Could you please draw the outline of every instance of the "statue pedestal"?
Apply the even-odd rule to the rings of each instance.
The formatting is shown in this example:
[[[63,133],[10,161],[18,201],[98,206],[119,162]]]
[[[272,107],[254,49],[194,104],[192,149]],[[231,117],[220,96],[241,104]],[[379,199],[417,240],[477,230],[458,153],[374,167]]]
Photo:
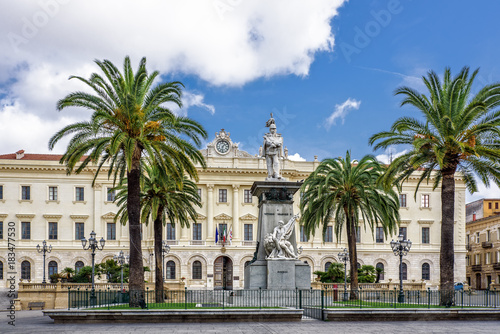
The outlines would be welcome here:
[[[311,269],[308,265],[296,259],[282,258],[267,259],[267,254],[264,239],[268,233],[272,233],[280,220],[286,223],[293,217],[293,195],[298,191],[302,184],[301,182],[273,181],[256,181],[251,188],[252,195],[259,198],[259,211],[257,237],[258,244],[254,261],[245,268],[245,289],[293,289],[297,288],[302,289],[309,289],[310,285]],[[289,240],[295,252],[297,251],[295,227],[293,229]]]

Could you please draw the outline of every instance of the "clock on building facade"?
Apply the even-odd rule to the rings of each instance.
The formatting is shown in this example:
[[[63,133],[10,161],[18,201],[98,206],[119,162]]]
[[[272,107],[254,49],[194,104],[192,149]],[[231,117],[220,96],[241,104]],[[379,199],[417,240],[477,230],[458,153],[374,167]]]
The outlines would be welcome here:
[[[221,139],[217,141],[215,147],[218,153],[221,154],[227,154],[229,150],[230,146],[230,144],[227,140],[223,139]]]

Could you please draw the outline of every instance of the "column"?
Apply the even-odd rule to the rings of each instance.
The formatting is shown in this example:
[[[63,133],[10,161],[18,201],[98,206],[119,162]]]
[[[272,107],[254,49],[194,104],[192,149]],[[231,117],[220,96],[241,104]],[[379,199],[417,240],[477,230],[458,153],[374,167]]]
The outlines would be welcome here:
[[[212,184],[208,184],[207,187],[207,233],[206,238],[207,244],[210,242],[214,242],[215,238],[214,236],[213,221],[213,209],[214,202],[213,195],[214,185]]]
[[[188,242],[190,239],[188,235],[189,228],[187,227],[182,227],[182,229],[179,223],[178,226],[179,227],[181,231],[180,240],[183,243],[190,243]],[[192,225],[193,222],[191,222],[191,227]]]
[[[233,219],[233,227],[232,225],[233,239],[235,241],[239,241],[240,239],[239,214],[239,185],[232,184],[233,192],[233,213],[232,211]]]
[[[94,205],[93,213],[93,230],[96,234],[96,238],[100,239],[102,237],[106,238],[105,234],[106,230],[105,224],[106,223],[102,224],[102,218],[101,220],[102,212],[102,184],[98,183],[95,183],[93,189],[93,207]],[[91,231],[85,231],[85,237],[88,238],[87,234]],[[90,205],[90,200],[89,203]]]

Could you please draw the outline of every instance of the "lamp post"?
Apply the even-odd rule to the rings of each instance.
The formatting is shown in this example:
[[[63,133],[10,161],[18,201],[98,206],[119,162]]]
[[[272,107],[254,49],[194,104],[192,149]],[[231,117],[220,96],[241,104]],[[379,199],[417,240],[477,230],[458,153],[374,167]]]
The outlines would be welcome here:
[[[405,240],[403,235],[399,235],[398,239],[397,241],[391,240],[390,244],[393,251],[394,255],[399,256],[400,260],[399,272],[400,284],[400,289],[398,299],[399,304],[404,302],[403,283],[403,279],[402,260],[403,256],[407,255],[411,247],[412,243],[410,240]]]
[[[347,267],[347,262],[349,259],[349,254],[347,249],[345,248],[344,248],[343,252],[338,253],[339,260],[343,262],[344,262],[344,288],[343,301],[347,301],[348,300],[347,285],[347,272],[346,265]]]
[[[126,262],[128,260],[128,256],[125,256],[123,252],[124,251],[120,251],[119,255],[115,255],[113,258],[121,267],[121,289],[122,293],[124,291],[123,284],[123,266]]]
[[[42,246],[41,248],[39,244],[36,246],[38,253],[43,253],[43,279],[42,284],[46,284],[45,265],[46,253],[50,253],[52,249],[52,247],[50,244],[47,248],[47,244],[45,240],[42,242]]]
[[[81,239],[83,249],[85,250],[89,250],[89,248],[92,252],[92,280],[91,297],[91,301],[95,301],[95,282],[94,278],[95,274],[94,275],[95,261],[95,250],[103,250],[105,244],[105,240],[102,238],[98,243],[96,239],[96,234],[93,230],[90,234],[90,237],[88,241],[88,245],[86,248],[87,241],[85,238]],[[99,246],[100,243],[100,248]]]
[[[167,255],[168,254],[170,250],[170,247],[163,239],[162,244],[162,266],[163,270],[162,275],[163,282],[165,282],[165,264],[164,259],[166,254]]]

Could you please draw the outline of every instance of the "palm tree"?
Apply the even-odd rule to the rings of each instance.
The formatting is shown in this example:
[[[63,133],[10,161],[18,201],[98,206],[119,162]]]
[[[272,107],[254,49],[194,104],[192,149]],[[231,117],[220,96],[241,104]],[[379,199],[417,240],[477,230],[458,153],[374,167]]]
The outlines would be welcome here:
[[[370,145],[376,143],[374,150],[400,144],[409,146],[411,150],[391,162],[385,181],[395,180],[397,185],[405,181],[417,170],[422,170],[415,192],[415,197],[421,182],[434,179],[433,186],[435,190],[441,183],[442,222],[441,227],[440,271],[441,305],[451,305],[453,298],[452,294],[454,282],[454,234],[455,200],[455,173],[460,172],[464,179],[467,188],[472,194],[478,190],[474,174],[488,186],[491,178],[496,184],[500,184],[500,168],[498,161],[500,154],[499,136],[500,112],[494,110],[500,103],[500,84],[487,85],[472,96],[471,89],[478,70],[469,75],[469,67],[464,67],[456,77],[452,78],[449,67],[445,69],[442,83],[436,73],[432,71],[422,78],[429,95],[422,94],[408,87],[399,87],[394,94],[404,96],[401,106],[409,104],[422,114],[423,120],[403,116],[392,125],[391,130],[373,135],[370,139]]]
[[[357,299],[358,279],[356,244],[356,233],[360,220],[373,231],[375,226],[381,226],[386,235],[394,233],[399,219],[399,206],[397,194],[390,188],[384,188],[379,180],[384,172],[383,166],[372,156],[365,156],[359,162],[351,160],[351,155],[348,150],[345,158],[329,159],[322,161],[318,167],[305,181],[300,190],[304,192],[300,206],[302,217],[301,222],[307,235],[313,234],[316,228],[322,225],[324,237],[329,221],[333,219],[335,234],[339,241],[344,227],[347,231],[347,239],[349,251],[350,263],[351,299]]]
[[[182,84],[178,82],[161,83],[153,87],[153,83],[160,73],[156,71],[149,74],[146,69],[146,59],[142,58],[135,74],[132,69],[129,57],[125,57],[123,74],[109,60],[95,61],[104,75],[93,73],[88,80],[78,76],[70,77],[81,81],[91,88],[93,93],[73,92],[57,102],[58,111],[68,107],[81,107],[93,111],[91,119],[66,126],[55,134],[48,143],[51,150],[59,140],[68,135],[73,135],[60,162],[67,165],[68,173],[81,173],[90,162],[98,165],[96,178],[103,165],[109,164],[108,178],[114,175],[114,182],[126,175],[128,182],[127,205],[128,209],[130,244],[130,290],[136,292],[131,295],[130,306],[138,306],[143,296],[139,291],[144,291],[144,278],[140,232],[140,185],[141,163],[144,156],[150,157],[171,174],[178,173],[177,164],[187,165],[183,170],[188,170],[192,160],[205,166],[203,157],[195,146],[199,146],[202,138],[206,138],[207,134],[200,124],[190,119],[176,116],[164,104],[169,102],[181,107]]]
[[[167,174],[153,162],[142,166],[144,170],[141,180],[141,221],[146,224],[151,220],[153,221],[154,238],[155,270],[155,280],[156,302],[163,302],[163,270],[162,251],[163,229],[167,219],[174,225],[176,221],[183,227],[190,227],[189,220],[196,221],[197,217],[195,206],[201,207],[201,199],[198,193],[196,184],[186,176],[177,176],[182,174],[182,170],[172,177]],[[125,182],[124,186],[118,187],[117,200],[117,204],[120,208],[116,217],[121,219],[122,224],[126,224],[128,214],[126,202],[127,198],[127,187]]]

